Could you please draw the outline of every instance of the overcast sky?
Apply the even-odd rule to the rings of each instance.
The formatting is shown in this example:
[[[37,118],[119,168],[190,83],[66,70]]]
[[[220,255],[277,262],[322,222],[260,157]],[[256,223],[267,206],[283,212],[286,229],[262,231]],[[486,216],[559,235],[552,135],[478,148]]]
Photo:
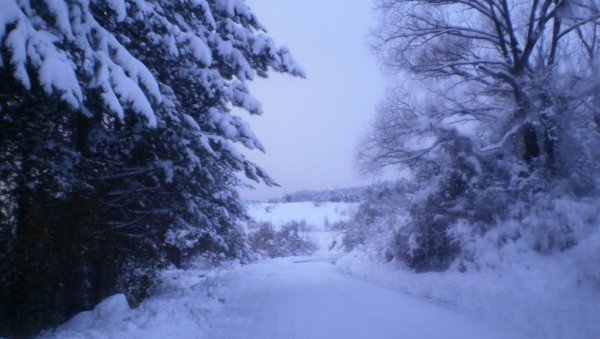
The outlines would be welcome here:
[[[249,5],[277,44],[289,47],[296,60],[300,63],[307,73],[307,80],[274,74],[267,79],[259,79],[250,85],[252,93],[263,103],[264,115],[245,117],[266,149],[266,153],[252,152],[247,155],[268,172],[283,187],[271,188],[257,184],[255,190],[242,192],[243,196],[250,199],[266,199],[297,190],[355,186],[367,182],[359,177],[354,162],[355,149],[359,140],[366,132],[374,114],[374,109],[383,93],[385,85],[383,77],[377,62],[367,46],[368,31],[374,27],[375,20],[368,0],[246,0]]]

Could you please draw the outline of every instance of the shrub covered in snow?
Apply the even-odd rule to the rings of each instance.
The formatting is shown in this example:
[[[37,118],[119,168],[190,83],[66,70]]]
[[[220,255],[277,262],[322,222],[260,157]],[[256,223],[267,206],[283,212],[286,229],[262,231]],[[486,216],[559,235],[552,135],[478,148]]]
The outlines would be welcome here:
[[[309,255],[317,249],[316,245],[308,239],[304,233],[308,230],[305,222],[299,222],[293,221],[281,226],[277,231],[269,222],[262,222],[251,224],[249,228],[251,230],[248,236],[250,247],[254,252],[263,257],[268,257],[272,258],[277,257],[305,255]]]
[[[590,175],[595,170],[594,166],[587,167],[587,175],[578,170],[571,172],[565,171],[569,164],[561,164],[561,171],[519,163],[518,157],[502,156],[477,150],[470,139],[455,131],[445,131],[445,142],[427,156],[429,160],[413,165],[416,174],[414,180],[402,194],[392,194],[367,197],[351,221],[337,226],[345,230],[344,242],[349,250],[361,244],[387,260],[396,259],[417,272],[446,270],[456,262],[459,269],[500,264],[486,262],[490,252],[503,251],[503,246],[547,255],[568,250],[600,232],[600,220],[596,212],[600,207],[596,202],[598,195]],[[582,180],[592,181],[584,190],[578,183]],[[591,266],[580,268],[587,272]]]
[[[372,36],[374,48],[390,71],[402,79],[392,85],[378,109],[371,131],[360,145],[358,161],[362,169],[370,171],[389,166],[400,166],[411,171],[417,185],[409,209],[409,221],[395,227],[388,253],[417,271],[444,270],[459,258],[479,256],[484,253],[467,250],[467,242],[477,242],[493,251],[519,242],[528,251],[549,255],[568,251],[597,232],[599,226],[596,220],[583,222],[574,215],[565,218],[561,205],[573,208],[579,216],[587,220],[588,199],[597,199],[600,173],[600,119],[597,108],[600,99],[599,64],[596,57],[600,51],[597,39],[598,15],[593,1],[564,2],[540,1],[529,2],[490,0],[485,7],[474,1],[376,0],[381,25]],[[497,235],[498,243],[489,242],[489,236]]]
[[[362,246],[366,246],[378,253],[383,253],[389,248],[389,240],[393,235],[395,230],[406,222],[407,210],[408,204],[410,200],[410,185],[405,181],[400,181],[395,183],[389,182],[382,184],[376,184],[364,191],[363,202],[358,206],[349,220],[343,220],[335,223],[330,227],[343,233],[342,241],[345,249],[350,250]]]
[[[546,169],[535,170],[510,164],[492,154],[478,153],[467,138],[451,132],[445,144],[440,147],[435,159],[419,168],[419,175],[408,191],[403,193],[407,198],[403,199],[393,195],[383,195],[381,200],[369,198],[359,208],[352,220],[340,226],[345,233],[344,241],[349,250],[361,244],[387,260],[396,259],[417,272],[446,270],[452,265],[461,270],[486,266],[501,266],[497,256],[507,256],[506,249],[535,252],[545,256],[570,250],[600,234],[600,221],[598,195],[592,184],[585,192],[574,186],[573,178],[567,175],[550,175]],[[598,275],[593,273],[593,265],[590,261],[580,267],[582,275],[597,281]],[[589,252],[592,257],[600,253],[599,249]]]

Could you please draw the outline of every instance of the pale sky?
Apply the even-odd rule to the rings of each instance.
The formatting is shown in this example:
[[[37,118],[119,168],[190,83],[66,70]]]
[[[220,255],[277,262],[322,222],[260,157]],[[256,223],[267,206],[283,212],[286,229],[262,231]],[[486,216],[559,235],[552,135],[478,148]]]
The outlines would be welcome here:
[[[270,188],[263,185],[255,185],[256,190],[243,190],[242,195],[249,199],[266,199],[297,190],[357,186],[368,182],[359,177],[354,160],[355,152],[359,140],[367,131],[377,104],[384,92],[385,82],[376,59],[367,46],[368,33],[374,26],[375,21],[370,0],[246,0],[250,7],[278,45],[289,47],[294,57],[307,73],[307,80],[272,73],[268,79],[259,79],[250,84],[251,92],[262,102],[264,114],[260,116],[244,117],[267,150],[265,154],[256,151],[247,153],[248,157],[268,172],[282,187]]]

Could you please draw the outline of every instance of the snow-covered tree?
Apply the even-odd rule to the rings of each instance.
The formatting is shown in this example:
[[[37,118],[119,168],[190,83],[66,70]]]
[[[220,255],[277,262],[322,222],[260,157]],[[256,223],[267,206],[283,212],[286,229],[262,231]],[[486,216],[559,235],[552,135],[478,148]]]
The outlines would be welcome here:
[[[378,111],[373,130],[365,140],[358,156],[364,169],[371,170],[390,165],[410,166],[423,189],[413,207],[414,222],[398,236],[396,243],[408,262],[422,269],[443,269],[451,262],[456,251],[446,229],[459,219],[488,224],[503,216],[509,206],[520,198],[533,202],[536,194],[552,190],[579,197],[594,195],[599,170],[597,146],[600,141],[597,122],[598,80],[598,36],[600,20],[600,5],[594,0],[542,0],[522,1],[500,0],[377,0],[376,4],[382,22],[374,35],[374,48],[388,67],[397,72],[400,84],[394,85]]]
[[[389,67],[406,73],[417,80],[426,94],[427,104],[415,104],[415,91],[410,93],[412,102],[395,94],[396,98],[388,101],[385,109],[403,113],[403,122],[410,118],[406,111],[413,111],[420,118],[408,123],[413,130],[445,125],[450,126],[465,126],[462,130],[469,130],[476,145],[485,151],[499,149],[518,137],[520,156],[528,163],[540,157],[540,165],[551,168],[557,165],[555,161],[561,145],[556,145],[567,121],[578,119],[594,124],[595,113],[579,106],[588,106],[596,99],[596,82],[581,84],[582,79],[592,80],[597,68],[599,6],[595,1],[587,0],[562,1],[538,0],[527,2],[502,0],[444,1],[411,0],[403,1],[380,0],[376,2],[383,22],[375,34],[374,47]],[[409,152],[395,155],[396,161],[409,160],[442,141],[438,139],[410,152],[409,146],[396,145],[395,149]]]
[[[261,114],[261,105],[249,92],[247,83],[257,77],[266,77],[269,70],[304,76],[287,49],[277,47],[243,0],[61,0],[27,1],[7,0],[0,2],[0,176],[2,268],[2,309],[2,333],[36,329],[42,324],[55,323],[117,291],[126,292],[134,303],[147,295],[156,269],[171,260],[179,265],[190,255],[202,253],[213,259],[240,255],[245,248],[235,223],[246,214],[235,189],[241,183],[235,173],[241,172],[251,179],[274,183],[263,170],[245,158],[236,148],[264,149],[238,111]],[[38,293],[24,294],[37,287]]]

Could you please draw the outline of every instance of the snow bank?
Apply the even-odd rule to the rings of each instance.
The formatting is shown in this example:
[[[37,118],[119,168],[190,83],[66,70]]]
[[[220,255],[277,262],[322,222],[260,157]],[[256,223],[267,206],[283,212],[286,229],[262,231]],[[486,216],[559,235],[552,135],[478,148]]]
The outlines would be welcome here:
[[[232,268],[239,267],[238,263],[229,263],[221,268],[213,269],[205,269],[201,267],[187,270],[169,269],[162,272],[160,288],[154,296],[142,303],[139,307],[134,309],[130,308],[124,295],[118,294],[107,298],[90,311],[81,312],[65,323],[54,330],[46,331],[39,336],[40,339],[80,339],[118,339],[127,338],[162,339],[166,338],[191,339],[212,338],[208,331],[210,327],[209,318],[219,318],[224,304],[229,298],[231,292],[223,281]]]
[[[385,264],[359,250],[343,255],[336,263],[339,269],[351,274],[419,298],[425,298],[451,309],[483,318],[539,338],[600,338],[600,286],[587,285],[564,269],[572,265],[576,265],[581,253],[568,253],[562,256],[544,256],[530,252],[515,254],[501,266],[494,268],[483,268],[462,273],[455,269],[439,273],[414,273],[405,269],[397,261]]]

